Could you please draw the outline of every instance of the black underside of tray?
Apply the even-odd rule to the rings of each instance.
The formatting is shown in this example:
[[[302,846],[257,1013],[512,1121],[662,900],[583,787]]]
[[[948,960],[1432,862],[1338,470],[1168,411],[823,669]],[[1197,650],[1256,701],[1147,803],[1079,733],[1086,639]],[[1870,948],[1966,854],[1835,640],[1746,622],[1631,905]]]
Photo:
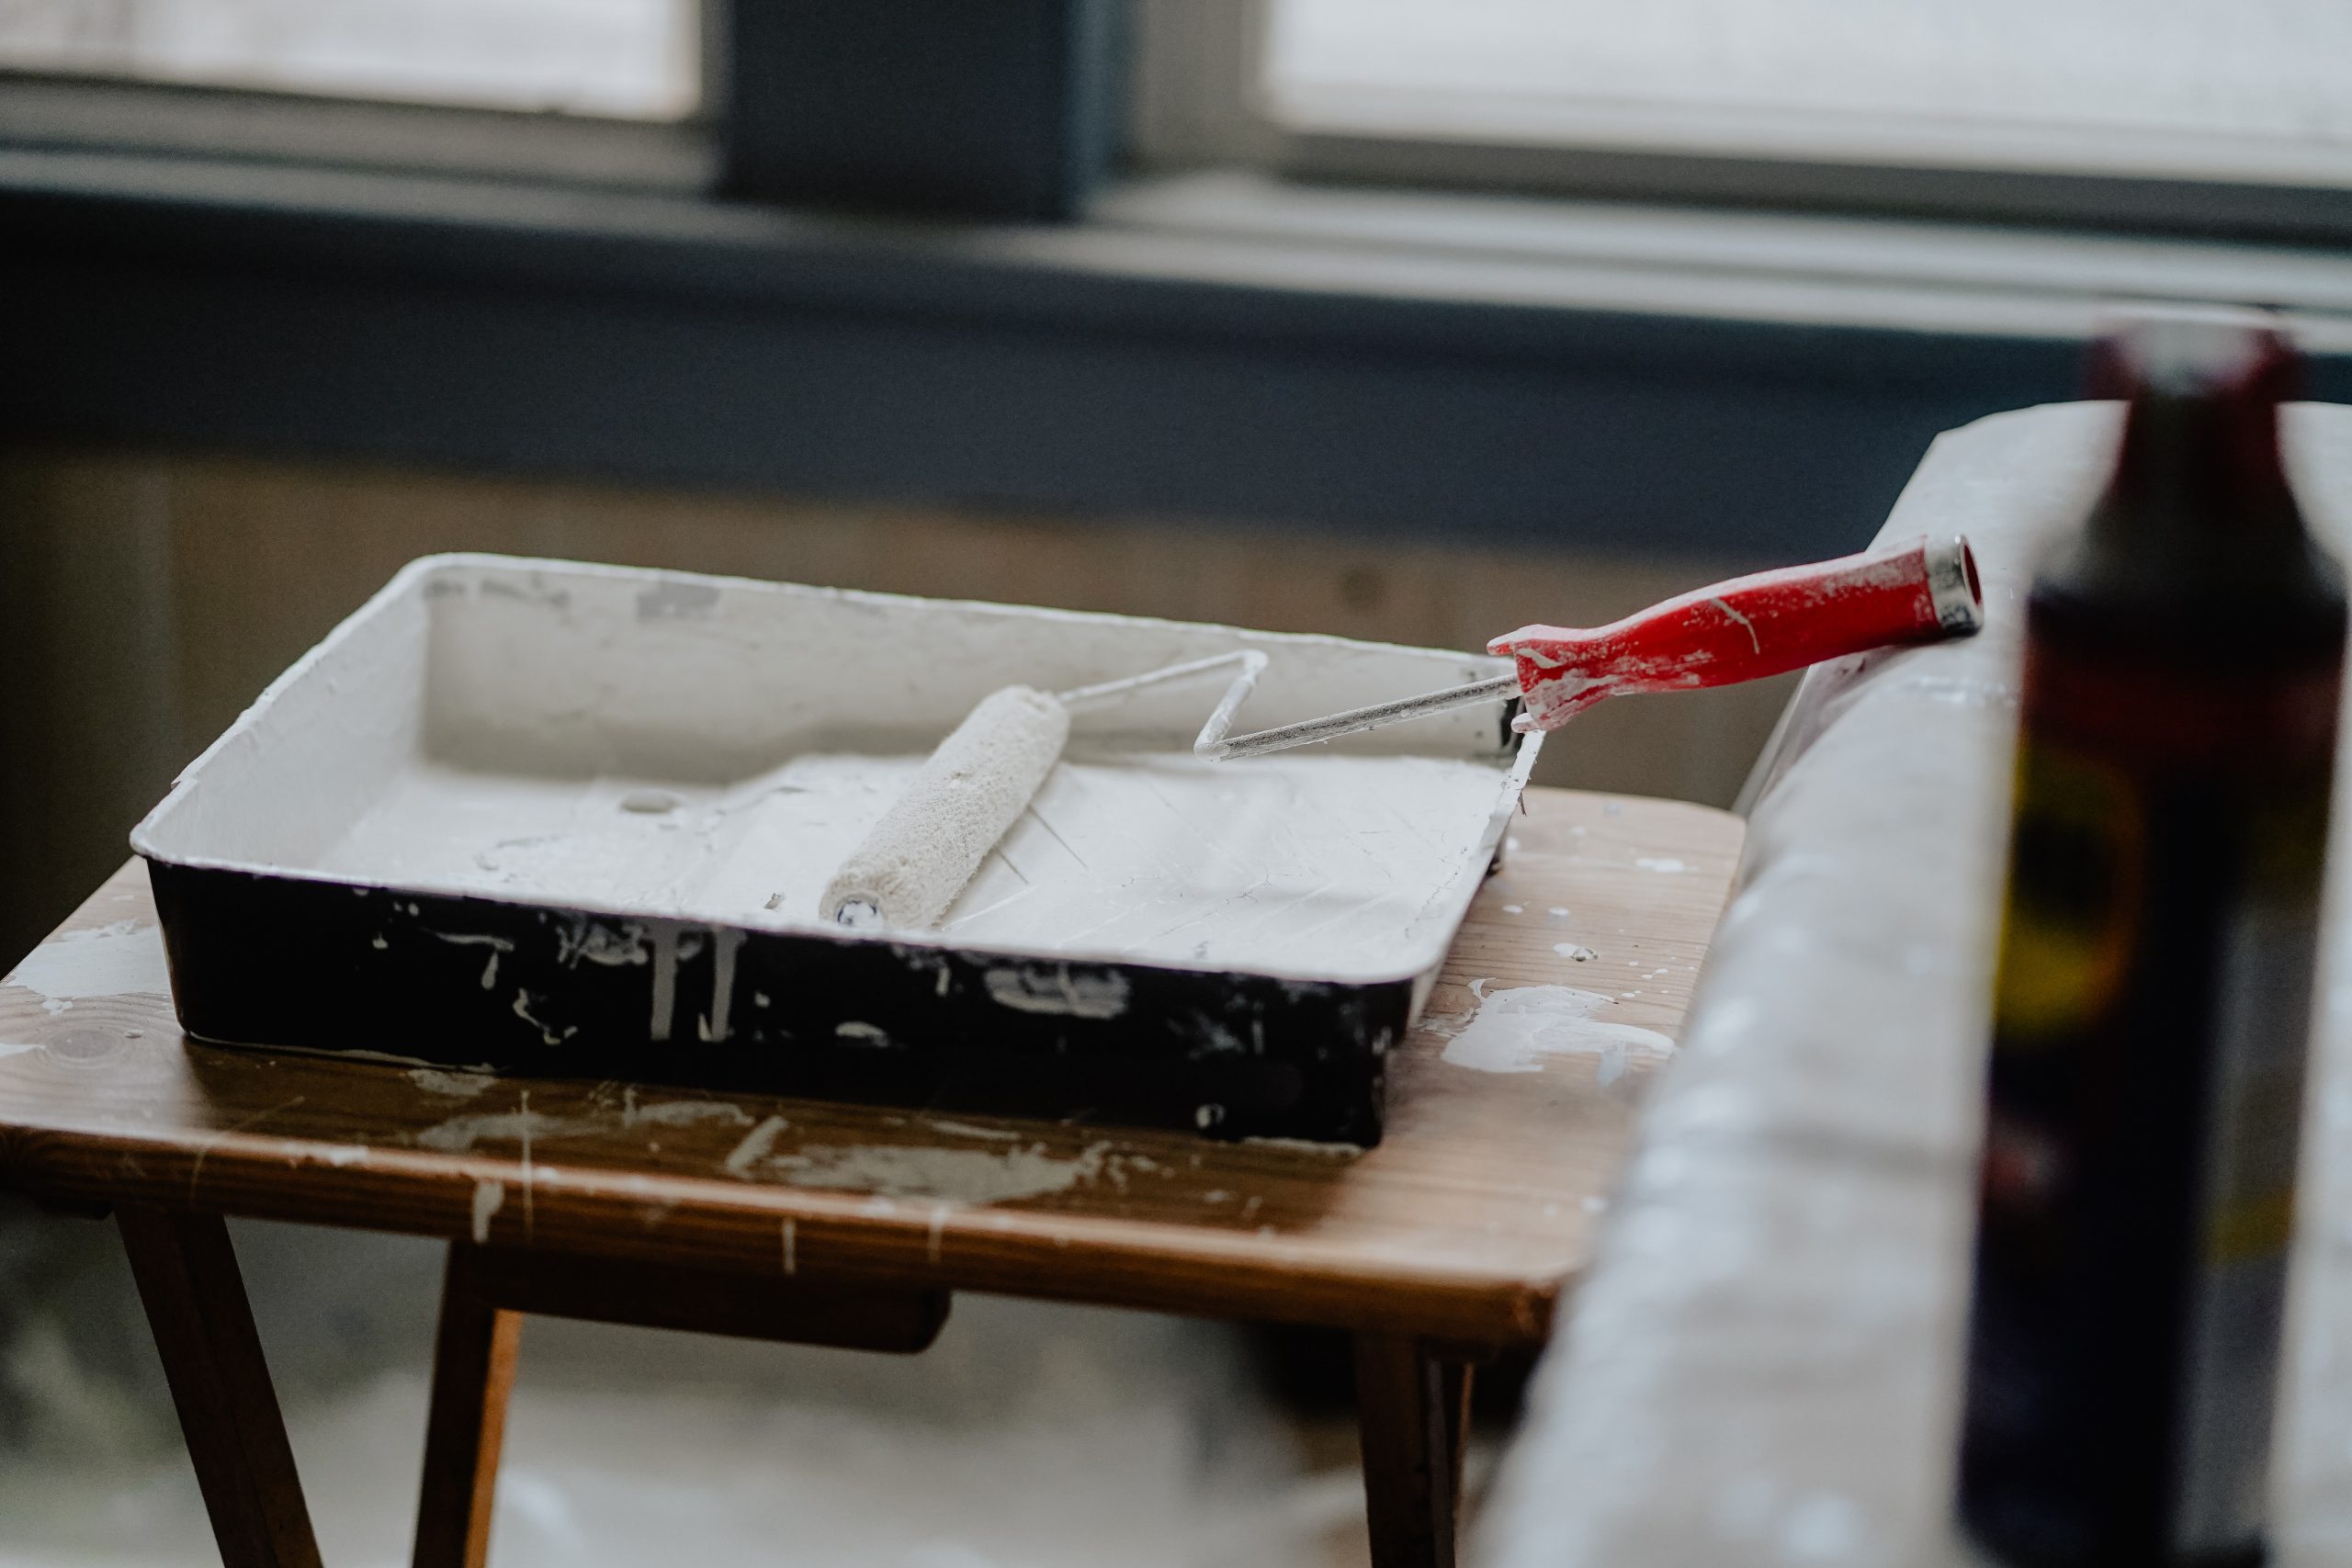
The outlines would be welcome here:
[[[181,1024],[191,1036],[217,1043],[389,1055],[412,1061],[537,1077],[622,1080],[1052,1118],[1197,1128],[1215,1137],[1285,1136],[1372,1145],[1382,1134],[1385,1055],[1408,1029],[1411,982],[1305,982],[1140,964],[1029,961],[924,946],[607,914],[149,861]]]

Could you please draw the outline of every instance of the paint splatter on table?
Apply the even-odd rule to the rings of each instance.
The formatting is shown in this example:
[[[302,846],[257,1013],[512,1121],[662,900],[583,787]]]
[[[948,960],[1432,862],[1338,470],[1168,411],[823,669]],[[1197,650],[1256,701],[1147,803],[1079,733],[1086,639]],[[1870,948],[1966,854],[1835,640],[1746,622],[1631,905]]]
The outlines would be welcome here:
[[[1392,1133],[1378,1149],[1208,1141],[1183,1134],[903,1112],[746,1095],[713,1097],[604,1082],[524,1080],[198,1045],[181,1038],[171,1010],[143,870],[126,866],[0,987],[0,1181],[64,1202],[166,1204],[659,1261],[756,1249],[801,1275],[888,1276],[950,1287],[1439,1335],[1474,1343],[1520,1343],[1543,1335],[1560,1291],[1588,1257],[1595,1218],[1585,1201],[1606,1196],[1629,1142],[1633,1111],[1662,1050],[1535,1052],[1532,1071],[1487,1072],[1444,1060],[1449,1034],[1516,991],[1572,982],[1579,1023],[1670,1037],[1687,1005],[1740,840],[1737,819],[1698,807],[1537,790],[1514,829],[1506,869],[1483,888],[1419,1030],[1395,1067]]]

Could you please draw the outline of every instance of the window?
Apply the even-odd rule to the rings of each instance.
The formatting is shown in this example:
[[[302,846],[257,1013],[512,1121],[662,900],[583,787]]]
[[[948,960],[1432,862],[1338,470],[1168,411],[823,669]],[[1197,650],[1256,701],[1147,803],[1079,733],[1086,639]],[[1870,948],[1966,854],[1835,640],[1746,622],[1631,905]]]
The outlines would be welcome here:
[[[1143,0],[1136,145],[1155,170],[1241,164],[1291,175],[1417,186],[1508,188],[1657,202],[1952,217],[2217,237],[2340,241],[2352,232],[2352,6],[2327,0]]]
[[[695,0],[0,0],[0,67],[175,84],[251,87],[336,96],[650,120],[677,120],[692,115],[701,96]]]
[[[1261,85],[1270,118],[1292,131],[1645,150],[2085,172],[2352,181],[2352,7],[2335,0],[1647,0],[1636,5],[1555,0],[1272,0]]]

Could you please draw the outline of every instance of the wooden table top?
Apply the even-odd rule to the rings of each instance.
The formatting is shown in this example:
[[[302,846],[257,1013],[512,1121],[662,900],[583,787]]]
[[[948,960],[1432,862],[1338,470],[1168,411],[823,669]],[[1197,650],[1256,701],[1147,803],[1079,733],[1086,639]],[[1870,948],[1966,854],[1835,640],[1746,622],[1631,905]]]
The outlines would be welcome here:
[[[1541,984],[1601,994],[1595,1020],[1672,1034],[1679,1028],[1742,840],[1737,818],[1686,804],[1531,789],[1502,871],[1479,892],[1422,1022],[1392,1066],[1388,1134],[1370,1152],[1269,1140],[1223,1144],[1184,1134],[955,1115],[581,1080],[500,1078],[362,1060],[198,1045],[178,1032],[144,866],[127,864],[0,986],[0,1184],[65,1206],[165,1205],[647,1260],[773,1268],[780,1277],[897,1282],[1511,1345],[1543,1337],[1560,1291],[1580,1268],[1632,1138],[1633,1118],[1655,1060],[1641,1052],[1545,1054],[1538,1070],[1498,1071],[1442,1060],[1450,1035],[1487,997]]]

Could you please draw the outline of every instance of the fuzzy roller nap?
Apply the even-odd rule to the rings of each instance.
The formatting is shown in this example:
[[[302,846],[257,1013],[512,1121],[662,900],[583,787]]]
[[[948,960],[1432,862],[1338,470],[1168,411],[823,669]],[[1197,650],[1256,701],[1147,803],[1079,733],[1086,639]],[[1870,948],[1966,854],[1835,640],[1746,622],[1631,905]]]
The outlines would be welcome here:
[[[994,845],[1027,807],[1058,760],[1069,730],[1072,713],[1121,703],[1138,691],[1238,669],[1202,733],[1220,735],[1268,662],[1263,652],[1246,649],[1055,694],[1019,685],[1001,689],[983,699],[927,760],[905,794],[876,825],[829,883],[820,898],[820,918],[851,927],[922,928],[933,924],[947,911]]]
[[[923,927],[937,921],[958,895],[989,851],[1027,806],[1061,754],[1071,723],[1069,709],[1054,695],[1016,684],[985,697],[932,754],[909,786],[838,871],[822,894],[820,912],[825,919],[854,926]]]

